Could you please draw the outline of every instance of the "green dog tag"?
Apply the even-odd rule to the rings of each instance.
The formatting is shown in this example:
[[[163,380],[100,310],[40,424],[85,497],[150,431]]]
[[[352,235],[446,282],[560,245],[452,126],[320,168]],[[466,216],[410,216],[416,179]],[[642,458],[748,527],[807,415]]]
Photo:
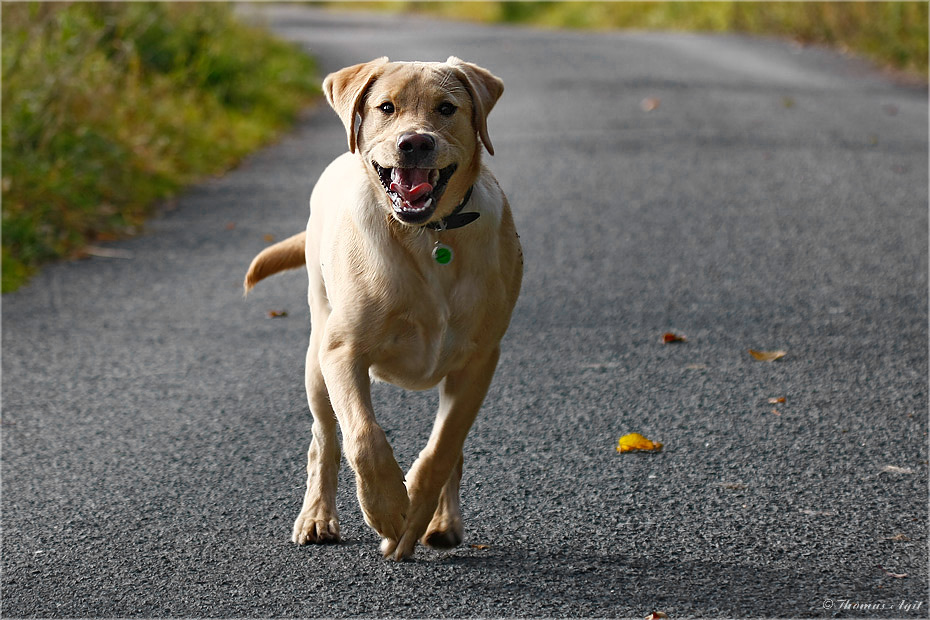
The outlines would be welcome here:
[[[432,254],[433,259],[440,265],[445,265],[449,263],[453,260],[453,252],[452,248],[444,244],[437,242],[433,249]]]

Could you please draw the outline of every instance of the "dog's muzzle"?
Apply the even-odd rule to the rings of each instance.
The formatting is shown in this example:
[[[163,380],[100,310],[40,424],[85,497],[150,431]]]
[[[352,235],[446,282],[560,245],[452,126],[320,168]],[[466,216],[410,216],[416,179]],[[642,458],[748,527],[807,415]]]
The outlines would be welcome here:
[[[372,164],[391,202],[395,217],[402,222],[415,225],[427,222],[434,212],[457,166],[453,164],[441,169],[432,168],[402,167],[386,168],[373,161]]]

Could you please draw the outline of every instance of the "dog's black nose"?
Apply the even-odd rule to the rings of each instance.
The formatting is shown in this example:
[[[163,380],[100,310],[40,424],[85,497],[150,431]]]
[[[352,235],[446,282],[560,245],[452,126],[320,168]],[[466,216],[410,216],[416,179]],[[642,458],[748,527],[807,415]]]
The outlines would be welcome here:
[[[408,132],[399,136],[397,142],[398,149],[403,153],[410,155],[416,155],[425,154],[433,151],[437,145],[435,139],[432,135],[412,132]]]

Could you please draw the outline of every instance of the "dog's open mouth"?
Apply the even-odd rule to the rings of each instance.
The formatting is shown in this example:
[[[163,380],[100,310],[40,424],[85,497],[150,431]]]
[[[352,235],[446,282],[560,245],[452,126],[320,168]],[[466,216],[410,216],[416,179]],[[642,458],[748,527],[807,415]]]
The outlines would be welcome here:
[[[410,224],[420,224],[426,222],[432,215],[450,179],[457,167],[455,163],[442,169],[412,168],[385,168],[372,161],[372,164],[380,179],[392,204],[395,215],[400,221]]]

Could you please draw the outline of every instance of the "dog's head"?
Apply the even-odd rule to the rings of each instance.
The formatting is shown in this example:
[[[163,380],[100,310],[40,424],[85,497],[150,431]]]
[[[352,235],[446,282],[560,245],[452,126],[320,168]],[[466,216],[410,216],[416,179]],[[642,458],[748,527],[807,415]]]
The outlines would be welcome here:
[[[383,187],[383,203],[396,219],[404,224],[421,225],[451,212],[476,180],[479,171],[481,143],[493,156],[493,147],[488,136],[486,117],[504,90],[502,81],[481,67],[450,57],[445,63],[391,62],[384,58],[346,68],[327,76],[323,84],[324,94],[346,127],[350,152],[359,152],[373,184]]]

